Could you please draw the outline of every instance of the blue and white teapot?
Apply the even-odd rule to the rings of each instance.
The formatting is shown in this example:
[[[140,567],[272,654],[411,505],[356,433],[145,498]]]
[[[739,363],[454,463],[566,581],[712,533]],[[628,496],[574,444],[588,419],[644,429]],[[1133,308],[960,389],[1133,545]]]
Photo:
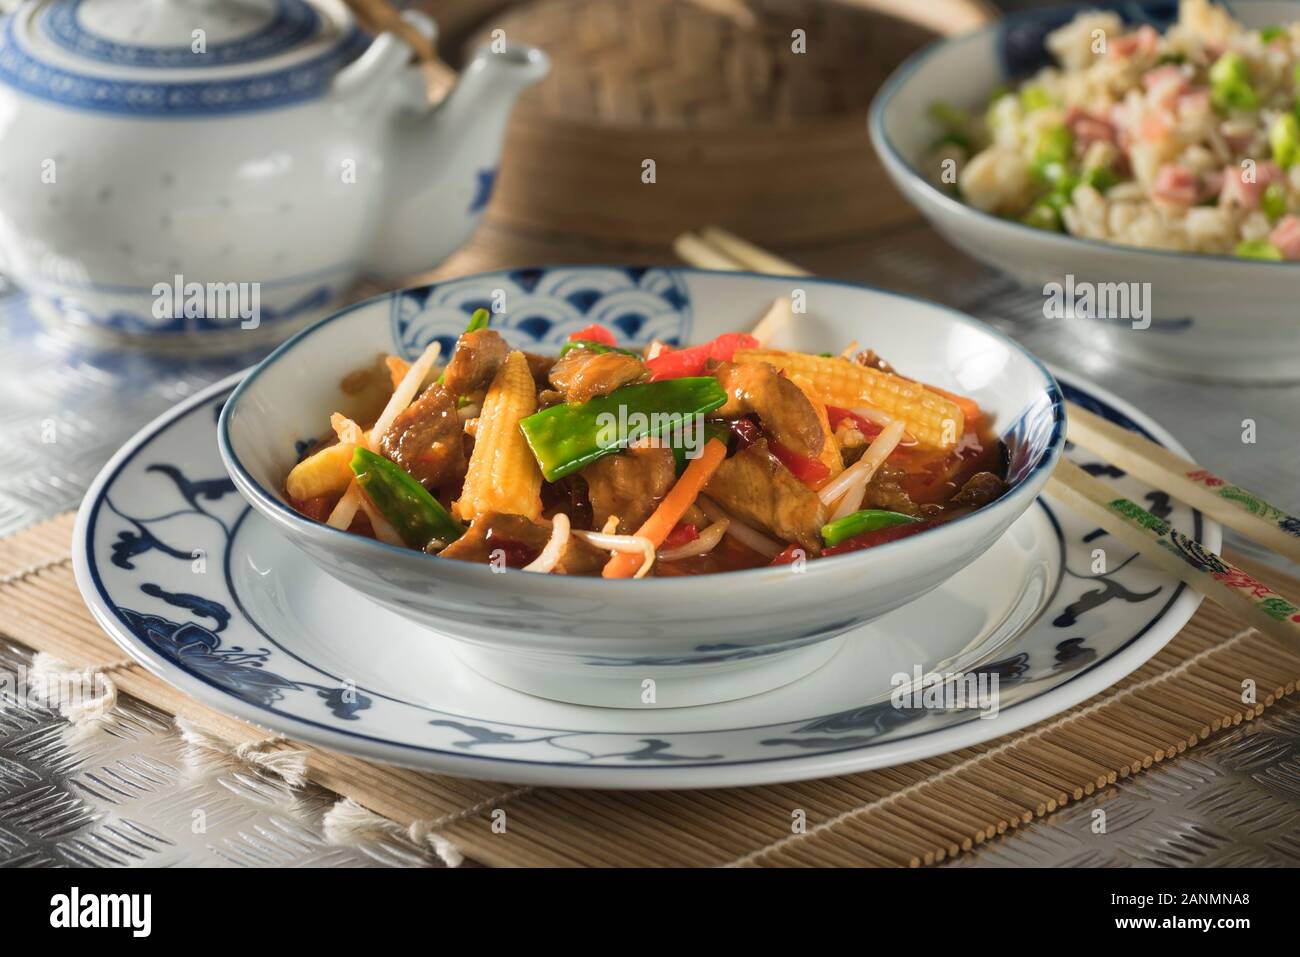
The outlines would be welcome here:
[[[30,294],[38,312],[66,323],[166,344],[240,346],[279,336],[322,311],[361,274],[397,278],[432,267],[469,238],[491,193],[507,116],[518,93],[544,75],[549,65],[541,51],[518,44],[485,49],[466,67],[453,91],[437,106],[429,104],[424,79],[407,46],[391,33],[367,41],[341,0],[27,0],[0,21],[0,272]],[[407,20],[431,37],[433,23],[410,11]]]

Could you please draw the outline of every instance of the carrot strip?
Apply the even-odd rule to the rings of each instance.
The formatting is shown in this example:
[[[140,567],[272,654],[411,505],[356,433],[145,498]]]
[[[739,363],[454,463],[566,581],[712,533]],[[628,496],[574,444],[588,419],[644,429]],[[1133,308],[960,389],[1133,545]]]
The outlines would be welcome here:
[[[726,444],[715,438],[708,441],[698,457],[690,461],[683,473],[651,515],[636,532],[635,536],[648,538],[658,549],[699,495],[725,457],[727,449]],[[613,555],[603,570],[602,576],[606,578],[631,578],[641,566],[641,556],[628,552],[620,552]]]
[[[393,355],[388,355],[385,360],[386,365],[390,375],[392,387],[395,391],[409,370],[409,363],[400,357]]]
[[[956,404],[962,411],[965,423],[972,427],[982,413],[978,404],[971,398],[952,393],[938,387],[926,384],[925,388]]]

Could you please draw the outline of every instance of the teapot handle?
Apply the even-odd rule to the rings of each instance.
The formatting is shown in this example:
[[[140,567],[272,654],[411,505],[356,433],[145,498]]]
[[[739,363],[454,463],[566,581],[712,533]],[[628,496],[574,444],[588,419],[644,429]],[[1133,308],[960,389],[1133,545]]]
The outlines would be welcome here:
[[[372,76],[377,80],[390,80],[398,71],[397,66],[406,64],[412,52],[424,75],[429,103],[435,103],[441,100],[456,82],[457,72],[438,56],[436,48],[437,25],[425,14],[417,10],[399,11],[386,0],[346,0],[360,24],[378,37],[362,57],[341,72],[335,80],[334,87],[345,96],[350,90],[370,85]]]

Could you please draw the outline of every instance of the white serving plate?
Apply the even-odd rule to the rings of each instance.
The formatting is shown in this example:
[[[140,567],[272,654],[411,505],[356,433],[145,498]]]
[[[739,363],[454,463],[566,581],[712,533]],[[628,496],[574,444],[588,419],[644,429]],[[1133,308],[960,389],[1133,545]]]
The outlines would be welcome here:
[[[1049,499],[1041,498],[980,558],[920,599],[846,635],[829,664],[784,687],[731,703],[651,711],[566,704],[511,691],[464,667],[445,638],[371,602],[317,570],[237,494],[216,450],[216,417],[238,381],[237,375],[210,388],[148,425],[113,458],[93,484],[78,515],[72,548],[77,580],[96,619],[128,653],[155,674],[206,704],[294,738],[367,758],[445,773],[551,786],[670,788],[740,786],[834,775],[913,760],[986,741],[1054,715],[1105,689],[1147,660],[1184,625],[1200,597]],[[981,718],[978,710],[896,709],[890,702],[892,676],[915,668],[999,675],[997,717]],[[1167,515],[1173,525],[1218,550],[1219,527],[1073,448],[1071,459],[1097,468],[1127,496]],[[1138,411],[1093,386],[1057,373],[1067,397],[1182,452],[1171,436]],[[1093,572],[1097,548],[1106,552],[1107,572]]]

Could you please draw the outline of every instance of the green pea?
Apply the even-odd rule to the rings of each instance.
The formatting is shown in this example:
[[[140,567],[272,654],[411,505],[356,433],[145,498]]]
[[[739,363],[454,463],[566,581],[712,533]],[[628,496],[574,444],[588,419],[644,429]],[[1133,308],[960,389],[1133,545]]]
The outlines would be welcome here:
[[[1083,175],[1083,182],[1097,190],[1103,193],[1119,183],[1121,179],[1110,167],[1098,166],[1085,171]]]
[[[1221,55],[1210,68],[1208,76],[1211,85],[1219,85],[1239,81],[1249,84],[1249,73],[1244,58],[1237,52],[1229,51]]]
[[[1211,100],[1215,107],[1223,112],[1235,110],[1248,111],[1258,109],[1258,99],[1250,83],[1247,66],[1241,55],[1235,52],[1227,52],[1218,58],[1209,71],[1209,78],[1211,86]]]
[[[1068,128],[1063,125],[1046,128],[1040,132],[1034,146],[1033,161],[1036,166],[1043,167],[1051,163],[1068,163],[1073,151],[1073,137]]]
[[[1045,200],[1040,200],[1033,205],[1029,211],[1022,216],[1020,221],[1024,224],[1036,228],[1056,232],[1062,231],[1063,225],[1058,209]]]
[[[1036,85],[1026,85],[1020,92],[1020,104],[1027,112],[1054,106],[1056,102],[1045,89]]]
[[[1035,171],[1039,178],[1054,190],[1069,194],[1078,183],[1079,179],[1065,163],[1053,161],[1038,166]]]
[[[1287,213],[1287,203],[1285,191],[1279,183],[1272,183],[1265,190],[1261,198],[1261,208],[1272,221],[1276,221]]]
[[[1283,113],[1278,116],[1272,124],[1269,131],[1269,141],[1274,161],[1284,169],[1300,161],[1300,120],[1292,113]]]
[[[1234,250],[1234,255],[1238,257],[1262,260],[1282,261],[1283,257],[1280,250],[1268,240],[1250,240],[1239,243]]]

